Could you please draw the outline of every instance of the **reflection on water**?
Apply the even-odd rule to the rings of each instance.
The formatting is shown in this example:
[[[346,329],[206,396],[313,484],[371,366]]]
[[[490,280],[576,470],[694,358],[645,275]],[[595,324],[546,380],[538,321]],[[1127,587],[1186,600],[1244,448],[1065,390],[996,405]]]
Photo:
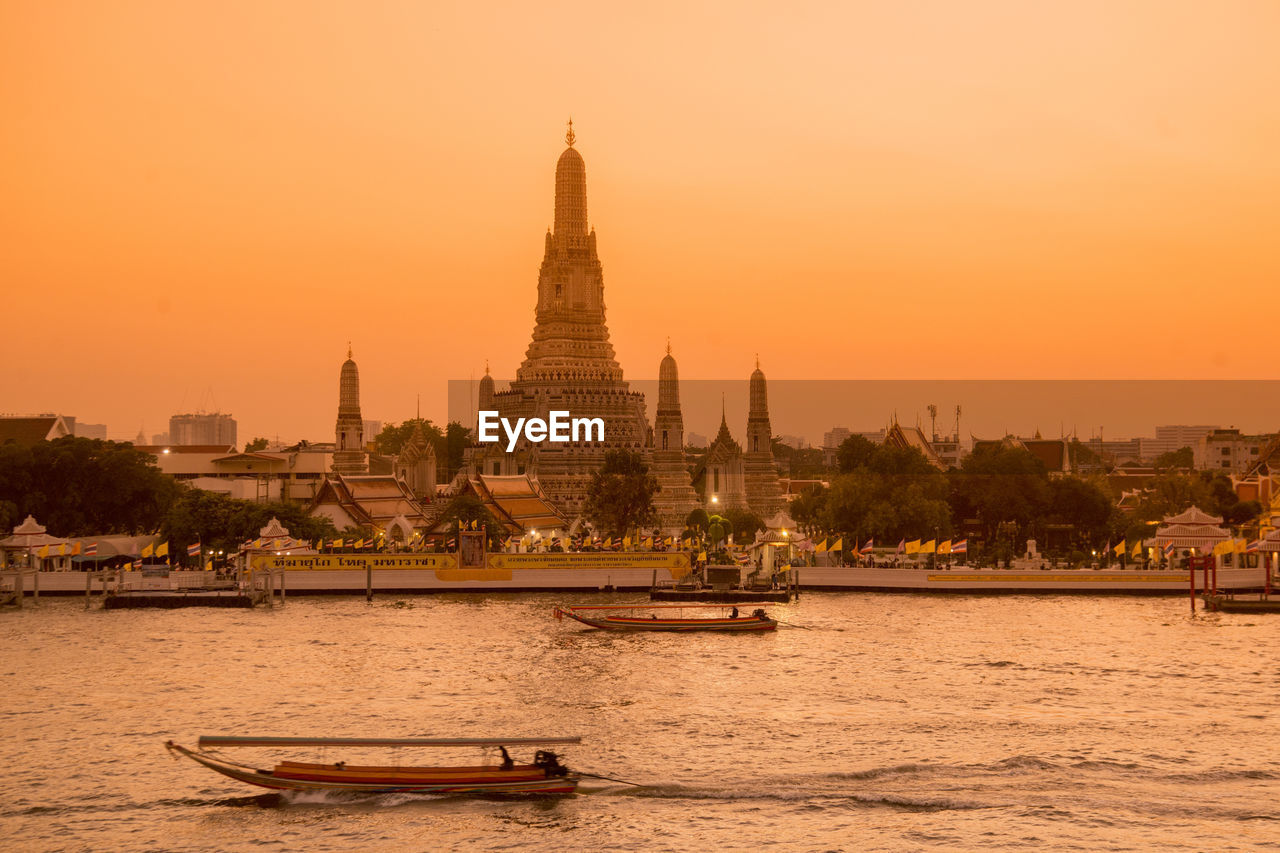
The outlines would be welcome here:
[[[1,614],[4,737],[0,739],[0,818],[8,838],[34,849],[222,851],[264,844],[305,850],[548,849],[702,849],[773,841],[789,850],[1046,847],[1204,849],[1276,849],[1280,831],[1275,812],[1280,776],[1271,759],[1280,678],[1272,651],[1276,621],[1254,616],[1188,616],[1181,599],[1003,598],[832,594],[810,596],[770,612],[812,630],[780,628],[775,634],[605,634],[551,618],[552,604],[610,600],[549,595],[443,596],[377,601],[292,597],[284,609],[84,612],[76,601],[42,599],[37,608]],[[582,735],[586,742],[566,751],[569,766],[639,785],[587,778],[579,796],[550,800],[261,794],[165,752],[162,741],[217,734],[427,737]],[[276,754],[245,749],[237,757],[268,766]]]

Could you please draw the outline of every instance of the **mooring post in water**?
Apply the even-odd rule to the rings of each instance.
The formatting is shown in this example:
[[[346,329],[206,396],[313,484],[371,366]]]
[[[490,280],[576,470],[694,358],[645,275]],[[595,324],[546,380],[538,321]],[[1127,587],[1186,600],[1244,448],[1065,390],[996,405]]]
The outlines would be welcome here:
[[[285,571],[281,568],[280,577],[280,598],[281,606],[284,606],[286,594],[286,576]]]
[[[33,572],[33,601],[38,602],[39,594],[39,570]]]
[[[367,602],[372,602],[372,594],[373,590],[372,585],[372,564],[366,559],[366,598]]]
[[[1188,559],[1189,582],[1190,588],[1190,606],[1192,615],[1195,615],[1195,564],[1190,557]]]
[[[86,610],[90,609],[91,603],[91,585],[93,577],[93,572],[85,572],[85,608]]]

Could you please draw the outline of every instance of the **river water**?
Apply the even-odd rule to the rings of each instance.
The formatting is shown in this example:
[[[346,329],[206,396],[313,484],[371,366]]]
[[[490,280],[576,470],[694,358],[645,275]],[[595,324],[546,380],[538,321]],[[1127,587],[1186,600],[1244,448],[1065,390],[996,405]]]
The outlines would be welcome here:
[[[770,612],[795,625],[768,635],[618,635],[551,618],[553,603],[639,601],[638,596],[444,595],[402,599],[292,598],[279,609],[85,612],[79,599],[42,599],[36,607],[0,614],[3,731],[0,744],[0,848],[11,850],[180,851],[277,850],[689,850],[762,848],[784,850],[1280,850],[1278,616],[1189,615],[1185,598],[977,597],[813,593]],[[518,800],[390,795],[341,799],[267,794],[165,753],[166,738],[191,746],[199,734],[334,736],[584,736],[564,757],[569,766],[637,783],[588,780],[574,797]],[[268,767],[278,755],[243,749],[236,756]]]

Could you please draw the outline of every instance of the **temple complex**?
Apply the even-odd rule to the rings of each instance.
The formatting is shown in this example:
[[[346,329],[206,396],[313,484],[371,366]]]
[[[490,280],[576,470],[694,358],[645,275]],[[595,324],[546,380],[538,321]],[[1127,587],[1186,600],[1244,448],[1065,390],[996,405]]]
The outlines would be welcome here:
[[[335,428],[335,451],[333,457],[333,469],[335,473],[349,475],[368,472],[368,459],[365,450],[362,419],[359,397],[359,373],[349,344],[348,357],[342,366],[340,374],[339,405]]]
[[[644,452],[649,430],[643,394],[632,392],[615,357],[606,324],[602,268],[597,252],[596,234],[588,225],[584,159],[573,146],[576,139],[570,122],[565,149],[556,165],[554,223],[544,239],[544,255],[537,283],[536,323],[526,355],[507,391],[494,392],[491,378],[481,384],[480,407],[497,411],[502,419],[547,418],[550,410],[568,410],[574,417],[603,418],[606,425],[604,440],[530,445],[522,438],[512,453],[493,445],[472,448],[470,469],[490,476],[530,473],[553,503],[570,519],[580,515],[593,474],[602,466],[606,450],[617,448]]]
[[[526,355],[508,389],[499,392],[487,367],[478,389],[478,408],[514,423],[521,418],[547,418],[552,410],[568,411],[575,418],[602,418],[605,424],[604,440],[533,444],[520,437],[511,453],[499,444],[473,445],[467,452],[464,479],[526,476],[571,525],[579,520],[594,473],[601,468],[607,450],[619,448],[642,454],[660,488],[653,501],[659,525],[665,532],[679,532],[689,512],[702,503],[713,510],[733,507],[748,508],[765,518],[776,514],[785,504],[774,459],[765,378],[758,364],[750,382],[751,399],[745,450],[730,435],[723,415],[720,433],[695,475],[703,488],[697,489],[687,468],[677,366],[669,347],[659,369],[659,399],[652,427],[647,418],[644,394],[631,391],[611,345],[606,320],[602,267],[587,216],[585,163],[576,149],[572,121],[556,168],[554,222],[545,237],[543,259],[538,278],[535,327]]]

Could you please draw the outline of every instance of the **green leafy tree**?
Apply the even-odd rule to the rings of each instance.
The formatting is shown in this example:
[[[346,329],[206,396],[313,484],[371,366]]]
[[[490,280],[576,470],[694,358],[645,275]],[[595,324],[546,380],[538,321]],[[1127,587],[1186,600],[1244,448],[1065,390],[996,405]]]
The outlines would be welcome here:
[[[744,508],[733,508],[724,511],[722,515],[728,525],[735,542],[740,545],[754,539],[755,532],[765,529],[765,523],[758,515]]]
[[[697,531],[705,532],[710,525],[710,517],[706,510],[700,506],[690,511],[685,520],[685,525],[687,529]]]
[[[1189,470],[1194,467],[1194,450],[1190,447],[1184,447],[1174,451],[1169,451],[1158,455],[1152,464],[1157,470],[1182,469]]]
[[[450,499],[442,509],[439,518],[449,522],[448,532],[457,533],[460,525],[469,526],[473,523],[487,530],[489,543],[494,546],[505,538],[506,529],[489,511],[481,500],[473,492],[465,492]]]
[[[877,445],[861,435],[852,435],[841,443],[837,451],[837,468],[840,473],[850,473],[860,468],[865,468],[881,448],[881,445]]]
[[[623,449],[607,451],[602,468],[594,474],[587,493],[584,514],[596,530],[614,536],[623,536],[631,529],[650,524],[654,518],[653,497],[658,489],[656,480],[649,472],[640,455]]]
[[[244,449],[246,453],[265,450],[268,446],[269,442],[267,438],[261,437],[256,437],[251,441],[246,443]]]
[[[196,489],[184,488],[179,496],[169,507],[160,526],[161,537],[169,541],[172,555],[185,555],[187,546],[200,543],[206,555],[212,551],[235,552],[242,543],[256,538],[272,518],[277,518],[293,538],[308,541],[333,538],[338,534],[328,518],[308,516],[303,505],[292,503],[244,501],[220,494]]]
[[[32,513],[53,535],[66,537],[99,534],[138,534],[154,531],[180,489],[174,480],[157,469],[154,458],[128,444],[69,436],[24,447],[11,444],[0,447],[0,506],[11,521]]]
[[[917,449],[874,444],[860,436],[850,436],[839,449],[839,466],[842,473],[832,478],[830,488],[804,499],[797,522],[829,534],[841,535],[852,548],[855,539],[877,538],[883,542],[950,532],[951,511],[947,501],[947,481],[944,474],[932,466]]]
[[[1023,448],[988,445],[978,448],[963,461],[960,471],[953,475],[952,512],[957,519],[978,519],[985,541],[995,542],[997,526],[1003,523],[1014,523],[1017,538],[1025,537],[1043,518],[1050,505],[1050,491],[1047,471],[1040,460]]]

